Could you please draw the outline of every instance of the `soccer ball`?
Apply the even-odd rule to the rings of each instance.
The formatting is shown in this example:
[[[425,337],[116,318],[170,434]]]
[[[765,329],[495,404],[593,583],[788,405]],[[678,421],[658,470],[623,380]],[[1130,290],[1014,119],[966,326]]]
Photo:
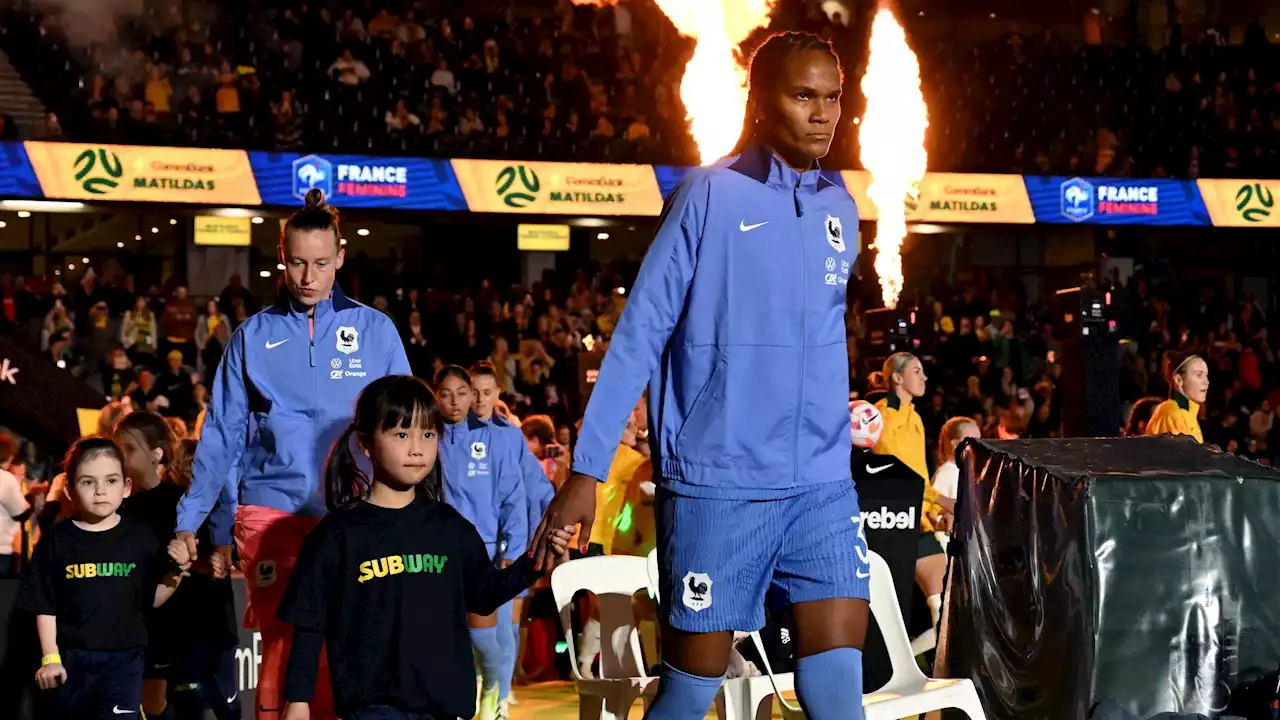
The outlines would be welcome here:
[[[883,421],[879,409],[874,405],[864,400],[855,400],[850,402],[850,430],[852,443],[855,448],[871,449],[879,440],[883,427]]]

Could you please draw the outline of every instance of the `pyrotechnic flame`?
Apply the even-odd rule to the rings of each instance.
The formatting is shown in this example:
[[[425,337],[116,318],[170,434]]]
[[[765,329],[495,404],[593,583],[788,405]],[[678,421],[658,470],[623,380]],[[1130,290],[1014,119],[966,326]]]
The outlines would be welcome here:
[[[862,164],[872,177],[867,192],[878,213],[875,247],[877,251],[875,266],[886,308],[896,307],[902,287],[901,246],[906,234],[907,203],[918,201],[917,188],[926,171],[925,131],[928,125],[927,109],[922,95],[918,59],[908,45],[903,27],[887,7],[881,7],[874,20],[871,33],[869,62],[860,86],[867,101],[865,114],[861,122],[859,139]]]
[[[690,120],[691,132],[697,146],[702,164],[713,162],[728,154],[733,148],[745,117],[747,94],[747,72],[735,55],[737,48],[753,30],[767,23],[772,0],[656,0],[656,4],[681,34],[696,40],[695,52],[686,67],[681,83],[680,94]],[[573,0],[576,4],[603,6],[617,0]]]

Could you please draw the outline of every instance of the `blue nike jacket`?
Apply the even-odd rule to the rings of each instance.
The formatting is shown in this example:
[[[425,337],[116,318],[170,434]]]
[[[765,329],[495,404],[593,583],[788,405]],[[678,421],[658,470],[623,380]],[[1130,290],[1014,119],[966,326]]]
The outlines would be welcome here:
[[[388,315],[350,299],[335,284],[331,298],[315,305],[313,332],[306,311],[283,292],[275,304],[250,317],[232,335],[216,373],[210,401],[194,461],[191,489],[178,506],[178,531],[196,531],[221,495],[245,505],[264,506],[296,514],[321,515],[325,512],[323,470],[330,448],[351,423],[358,395],[371,381],[387,375],[412,374],[397,330]]]
[[[528,510],[527,533],[531,536],[538,526],[545,511],[556,491],[537,458],[531,452],[521,429],[496,414],[492,418],[491,424],[497,429],[499,441],[503,442],[518,458],[519,469],[526,497]]]
[[[497,559],[499,543],[505,540],[506,546],[501,558],[514,561],[527,549],[529,532],[527,502],[518,459],[508,442],[501,439],[497,428],[470,413],[466,419],[456,424],[446,423],[439,445],[438,462],[442,463],[445,502],[453,507],[475,526],[492,557]]]
[[[677,494],[711,498],[772,499],[786,496],[805,486],[851,479],[848,422],[848,360],[844,319],[847,286],[858,249],[858,213],[847,190],[818,168],[800,174],[758,144],[740,155],[690,173],[667,200],[658,232],[645,258],[602,365],[587,408],[574,458],[573,471],[599,479],[605,479],[626,421],[644,387],[648,383],[653,463],[663,484]]]

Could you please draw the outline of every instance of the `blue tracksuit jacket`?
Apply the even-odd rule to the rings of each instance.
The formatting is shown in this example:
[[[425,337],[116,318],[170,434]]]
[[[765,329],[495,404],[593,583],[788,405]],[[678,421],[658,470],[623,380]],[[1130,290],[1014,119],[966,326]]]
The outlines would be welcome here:
[[[315,305],[313,335],[305,312],[284,292],[275,304],[250,317],[232,335],[216,373],[206,417],[194,462],[191,489],[178,506],[178,531],[196,531],[220,496],[225,500],[219,507],[234,513],[236,503],[263,506],[298,514],[319,515],[324,514],[323,468],[332,445],[351,423],[358,394],[373,380],[387,375],[411,373],[399,334],[389,316],[349,298],[335,284],[331,298]]]
[[[520,428],[495,414],[491,419],[491,424],[498,430],[498,439],[509,447],[511,452],[518,457],[519,469],[526,497],[528,512],[527,533],[531,536],[538,526],[545,511],[555,493],[555,489],[538,460],[529,449],[523,433]]]
[[[499,543],[505,540],[506,546],[501,558],[514,561],[527,549],[529,533],[527,501],[518,458],[509,443],[499,438],[498,428],[469,413],[468,418],[457,424],[446,424],[440,440],[437,461],[443,463],[444,499],[475,526],[492,557],[496,557]]]
[[[848,364],[844,318],[847,284],[858,249],[858,213],[848,192],[818,168],[798,174],[766,148],[756,145],[739,155],[690,173],[667,201],[658,232],[646,256],[599,373],[586,413],[574,458],[573,471],[605,479],[624,425],[644,386],[648,384],[653,461],[665,486],[679,494],[711,498],[772,499],[794,494],[799,487],[850,479],[848,417]]]

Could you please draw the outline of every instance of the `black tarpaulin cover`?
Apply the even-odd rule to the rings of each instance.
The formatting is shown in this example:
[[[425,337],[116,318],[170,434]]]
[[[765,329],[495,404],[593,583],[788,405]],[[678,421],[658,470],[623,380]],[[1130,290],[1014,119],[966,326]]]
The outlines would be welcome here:
[[[1087,718],[1095,704],[1112,698],[1141,719],[1163,711],[1216,715],[1227,705],[1232,689],[1280,667],[1280,472],[1206,448],[1189,439],[1163,436],[1147,438],[971,441],[961,448],[961,478],[942,632],[935,669],[936,676],[973,679],[989,718]]]

